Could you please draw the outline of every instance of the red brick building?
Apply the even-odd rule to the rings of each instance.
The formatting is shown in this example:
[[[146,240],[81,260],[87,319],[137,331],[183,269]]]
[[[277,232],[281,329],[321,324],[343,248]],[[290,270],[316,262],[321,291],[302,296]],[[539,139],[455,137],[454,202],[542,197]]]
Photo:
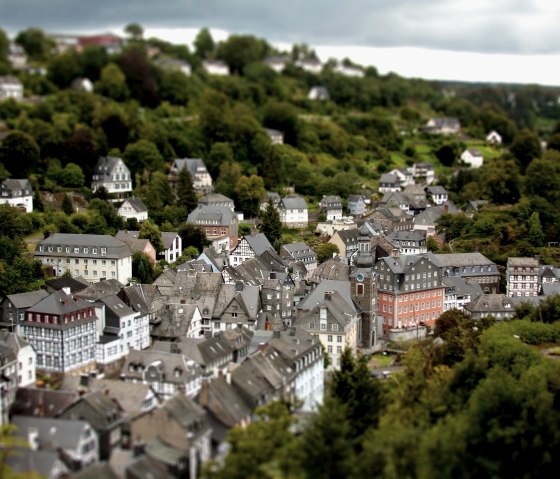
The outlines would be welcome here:
[[[383,324],[383,333],[387,335],[390,329],[412,329],[422,326],[434,327],[436,319],[444,312],[444,294],[445,289],[442,284],[442,275],[440,270],[428,255],[412,255],[397,257],[383,257],[374,266],[378,283],[378,316],[382,318]]]

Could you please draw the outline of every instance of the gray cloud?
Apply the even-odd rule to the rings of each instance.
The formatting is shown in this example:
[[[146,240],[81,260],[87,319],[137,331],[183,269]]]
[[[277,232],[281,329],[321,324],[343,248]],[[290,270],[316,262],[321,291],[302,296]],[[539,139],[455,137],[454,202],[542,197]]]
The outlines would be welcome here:
[[[12,34],[30,26],[38,26],[48,31],[65,32],[77,32],[87,30],[105,31],[109,28],[119,28],[130,22],[138,22],[146,28],[211,27],[237,33],[251,33],[274,42],[305,42],[315,45],[407,46],[490,53],[520,53],[527,54],[560,52],[560,36],[555,33],[560,22],[560,7],[555,0],[408,0],[152,0],[0,0],[0,26]]]

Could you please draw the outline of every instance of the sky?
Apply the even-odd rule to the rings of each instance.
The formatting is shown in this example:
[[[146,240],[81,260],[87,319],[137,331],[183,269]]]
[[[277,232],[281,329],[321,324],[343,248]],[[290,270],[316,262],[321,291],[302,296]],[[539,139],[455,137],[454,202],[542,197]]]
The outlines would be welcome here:
[[[200,28],[209,27],[217,40],[226,38],[228,33],[249,34],[264,38],[274,45],[286,46],[295,43],[306,43],[314,47],[322,60],[348,57],[362,65],[375,65],[382,74],[392,71],[404,76],[439,79],[560,85],[560,50],[560,1],[554,0],[244,0],[0,0],[0,26],[11,35],[30,26],[40,27],[48,32],[69,33],[113,31],[120,34],[127,23],[136,22],[143,26],[147,36],[155,36],[177,43],[190,43]]]

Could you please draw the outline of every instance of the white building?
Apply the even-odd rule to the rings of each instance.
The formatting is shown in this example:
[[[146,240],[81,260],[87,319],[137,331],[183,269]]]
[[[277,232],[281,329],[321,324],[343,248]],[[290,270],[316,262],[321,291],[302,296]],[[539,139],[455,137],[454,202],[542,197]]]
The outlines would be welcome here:
[[[36,381],[36,354],[31,344],[15,333],[11,333],[6,330],[0,330],[0,344],[3,344],[13,350],[17,358],[17,386],[19,387],[34,386]]]
[[[224,62],[219,60],[205,60],[202,64],[204,71],[210,75],[223,76],[228,76],[230,73],[228,65]]]
[[[295,195],[289,195],[280,201],[278,207],[282,224],[290,228],[304,228],[308,226],[308,209],[306,201],[303,197]]]
[[[509,257],[507,263],[506,275],[507,287],[507,297],[526,296],[537,296],[539,292],[539,284],[540,268],[538,259],[527,257]]]
[[[466,149],[461,155],[460,157],[463,162],[473,168],[479,168],[483,163],[483,156],[479,149]]]
[[[111,157],[101,157],[95,166],[92,178],[91,188],[93,193],[102,187],[106,189],[108,193],[120,195],[124,193],[128,193],[132,191],[132,184],[130,171],[121,158]]]
[[[172,189],[176,191],[180,173],[183,168],[188,168],[192,179],[194,189],[199,194],[206,195],[213,192],[212,179],[203,160],[199,158],[184,158],[174,160],[168,175],[168,180]]]
[[[24,209],[28,213],[33,211],[33,191],[30,182],[26,179],[7,179],[2,182],[0,186],[0,204],[8,204],[12,206]]]
[[[125,200],[117,210],[119,216],[120,216],[126,220],[134,218],[140,222],[148,219],[148,209],[141,199],[137,198],[130,198]]]
[[[176,232],[162,232],[161,236],[163,247],[163,251],[158,253],[167,263],[171,264],[175,262],[181,255],[183,250],[183,245],[181,236]]]
[[[82,276],[90,282],[97,282],[103,279],[115,279],[123,284],[127,284],[132,276],[132,254],[129,246],[124,242],[108,235],[76,234],[56,233],[39,242],[34,253],[35,258],[41,261],[44,266],[52,268],[53,276],[62,276],[67,272],[72,276]]]
[[[491,131],[490,131],[486,137],[486,141],[491,144],[498,145],[502,144],[502,137],[497,131],[493,130]]]
[[[23,99],[23,85],[18,78],[11,76],[0,76],[0,101],[8,98],[19,99]]]

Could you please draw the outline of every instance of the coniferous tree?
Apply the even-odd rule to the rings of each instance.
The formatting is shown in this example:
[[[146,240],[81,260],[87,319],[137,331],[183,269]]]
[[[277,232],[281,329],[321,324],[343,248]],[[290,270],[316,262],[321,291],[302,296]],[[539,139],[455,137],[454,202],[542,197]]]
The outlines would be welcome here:
[[[74,208],[73,203],[71,199],[68,195],[64,195],[62,202],[61,208],[63,212],[67,215],[70,215],[74,213]]]
[[[269,200],[266,207],[264,211],[261,212],[260,217],[262,222],[260,226],[261,231],[273,245],[280,239],[282,232],[282,225],[280,219],[279,213],[273,204],[271,200]]]
[[[183,208],[190,212],[196,208],[198,204],[198,200],[196,194],[193,184],[192,177],[189,170],[185,167],[180,171],[178,179],[177,190],[177,205]]]

